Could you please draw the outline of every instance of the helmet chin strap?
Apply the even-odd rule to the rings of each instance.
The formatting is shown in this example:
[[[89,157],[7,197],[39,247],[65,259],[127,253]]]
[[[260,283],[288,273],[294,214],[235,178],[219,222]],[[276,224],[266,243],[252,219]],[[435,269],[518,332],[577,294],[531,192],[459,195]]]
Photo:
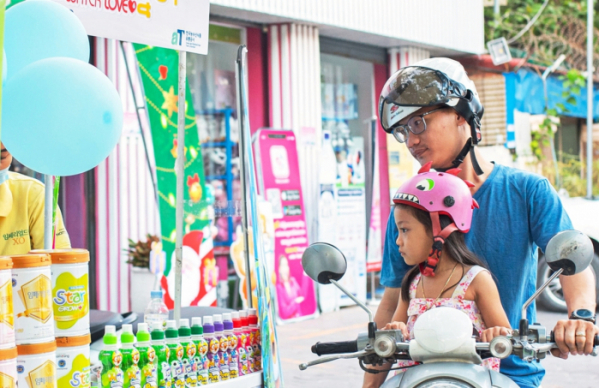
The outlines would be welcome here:
[[[476,157],[475,150],[472,140],[472,138],[469,138],[459,154],[453,161],[451,166],[446,168],[436,168],[437,171],[444,172],[450,169],[459,167],[463,163],[465,158],[469,153],[472,163],[473,167],[477,175],[482,175],[483,172],[478,162]]]
[[[430,276],[434,277],[437,266],[439,262],[445,241],[450,234],[458,230],[457,226],[453,222],[443,229],[441,229],[439,217],[439,212],[431,212],[430,215],[432,223],[433,239],[433,244],[428,258],[424,262],[419,264],[420,271],[423,276]]]

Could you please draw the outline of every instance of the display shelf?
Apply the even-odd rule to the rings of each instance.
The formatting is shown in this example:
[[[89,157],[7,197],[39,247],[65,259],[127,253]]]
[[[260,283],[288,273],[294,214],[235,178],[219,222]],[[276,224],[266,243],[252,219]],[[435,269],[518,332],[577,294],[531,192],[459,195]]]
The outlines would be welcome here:
[[[243,376],[230,380],[213,384],[209,384],[210,387],[221,388],[263,388],[263,372],[261,371],[249,375]]]

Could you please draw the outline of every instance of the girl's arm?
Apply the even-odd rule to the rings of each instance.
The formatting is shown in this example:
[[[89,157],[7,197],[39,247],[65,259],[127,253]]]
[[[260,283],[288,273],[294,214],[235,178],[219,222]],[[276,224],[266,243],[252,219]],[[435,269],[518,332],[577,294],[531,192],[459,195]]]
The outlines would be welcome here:
[[[487,329],[482,332],[481,339],[482,342],[490,342],[495,336],[511,334],[511,327],[506,314],[502,306],[497,287],[491,275],[488,271],[481,271],[473,280],[466,293],[466,298],[475,301],[481,313],[484,322]]]
[[[397,308],[392,318],[392,322],[386,325],[383,329],[386,330],[401,330],[404,337],[404,339],[408,339],[409,335],[406,324],[408,317],[407,310],[408,312],[409,301],[404,301],[402,297],[400,291],[399,303]]]

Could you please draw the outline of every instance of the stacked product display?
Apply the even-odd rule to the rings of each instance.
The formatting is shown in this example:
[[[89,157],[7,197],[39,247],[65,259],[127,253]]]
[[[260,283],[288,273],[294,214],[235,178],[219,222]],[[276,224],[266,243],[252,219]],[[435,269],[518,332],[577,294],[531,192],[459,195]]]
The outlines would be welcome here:
[[[104,347],[100,354],[101,369],[98,381],[103,388],[158,387],[195,387],[229,381],[261,370],[261,337],[257,322],[256,309],[219,315],[192,318],[190,326],[189,319],[180,319],[178,326],[175,320],[167,320],[165,324],[159,323],[150,328],[146,322],[138,324],[137,336],[134,337],[131,325],[124,325],[119,343],[114,326],[105,326]]]
[[[64,388],[76,386],[84,388],[90,385],[90,366],[89,355],[90,333],[88,293],[88,270],[89,254],[86,250],[72,249],[68,250],[34,251],[29,254],[0,258],[0,386],[38,388],[55,387]]]

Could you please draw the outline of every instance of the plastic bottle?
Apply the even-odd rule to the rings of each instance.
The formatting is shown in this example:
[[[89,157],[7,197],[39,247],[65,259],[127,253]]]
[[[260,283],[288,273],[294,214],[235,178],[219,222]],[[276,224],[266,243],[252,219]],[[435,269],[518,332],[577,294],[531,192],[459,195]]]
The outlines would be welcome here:
[[[172,320],[167,320],[167,325],[165,333],[166,340],[166,344],[169,350],[169,356],[168,361],[171,369],[172,385],[175,388],[183,388],[185,385],[185,376],[182,364],[183,355],[184,353],[183,348],[179,341],[178,331],[176,321]]]
[[[168,360],[169,360],[169,349],[166,345],[164,338],[165,334],[160,328],[160,324],[157,328],[153,328],[151,334],[152,346],[156,354],[157,366],[157,382],[158,388],[171,388],[172,384],[171,371]]]
[[[232,314],[226,312],[223,316],[224,334],[227,338],[228,345],[229,365],[229,375],[230,379],[239,377],[239,368],[238,353],[237,349],[238,345],[238,341],[237,337],[234,333],[234,325],[232,317]]]
[[[132,325],[128,324],[124,324],[122,327],[122,331],[120,339],[121,341],[121,351],[123,360],[122,363],[122,367],[124,378],[124,388],[141,388],[141,373],[138,366],[139,358],[139,352],[133,345],[135,338],[133,334]]]
[[[242,318],[240,317],[241,313],[239,312],[234,312],[231,314],[234,328],[234,335],[236,339],[237,343],[236,349],[237,353],[238,361],[238,368],[239,376],[243,376],[248,374],[247,365],[247,356],[245,346],[245,341],[243,337],[244,336],[242,328]]]
[[[262,370],[261,359],[261,334],[260,329],[258,325],[258,319],[256,309],[249,309],[248,313],[248,317],[250,329],[252,333],[252,347],[254,351],[254,371],[258,371]]]
[[[157,382],[156,353],[150,342],[150,334],[148,330],[148,325],[145,323],[139,323],[137,327],[137,341],[136,348],[139,353],[139,359],[138,366],[140,370],[141,378],[140,384],[142,388],[157,388]]]
[[[245,365],[242,365],[242,369],[246,368],[247,372],[243,374],[249,374],[253,372],[254,358],[254,352],[251,344],[251,340],[248,317],[247,316],[247,310],[240,311],[240,317],[242,329],[242,338],[241,342],[243,347],[245,348],[245,354],[246,356]]]
[[[104,345],[102,350],[99,354],[99,359],[102,364],[102,369],[100,378],[102,388],[119,388],[123,387],[123,372],[121,368],[122,359],[122,355],[118,348],[117,339],[115,326],[111,325],[105,326],[105,334],[103,340]]]
[[[209,365],[208,376],[209,384],[216,383],[220,381],[220,356],[219,358],[220,342],[216,338],[214,334],[215,330],[213,323],[213,320],[211,316],[204,316],[203,319],[203,327],[204,337],[208,344],[208,350],[207,357]]]
[[[208,344],[203,336],[202,318],[196,317],[192,319],[192,326],[191,328],[192,340],[195,345],[197,350],[195,358],[195,364],[197,368],[197,376],[198,386],[208,385],[208,373],[209,365],[207,356],[208,350]]]
[[[162,290],[155,290],[151,292],[151,300],[148,305],[145,311],[144,316],[144,321],[152,330],[157,327],[161,327],[163,331],[165,328],[169,313],[167,306],[163,303],[163,295]]]
[[[196,360],[197,348],[191,338],[191,329],[189,325],[189,319],[180,319],[179,330],[178,329],[180,343],[183,348],[183,355],[182,364],[184,375],[185,386],[188,387],[193,388],[197,387],[197,369]]]
[[[213,315],[215,334],[216,339],[219,343],[219,352],[218,352],[220,364],[220,375],[221,381],[225,381],[229,380],[229,373],[230,375],[229,366],[228,339],[224,334],[224,327],[221,313]]]

